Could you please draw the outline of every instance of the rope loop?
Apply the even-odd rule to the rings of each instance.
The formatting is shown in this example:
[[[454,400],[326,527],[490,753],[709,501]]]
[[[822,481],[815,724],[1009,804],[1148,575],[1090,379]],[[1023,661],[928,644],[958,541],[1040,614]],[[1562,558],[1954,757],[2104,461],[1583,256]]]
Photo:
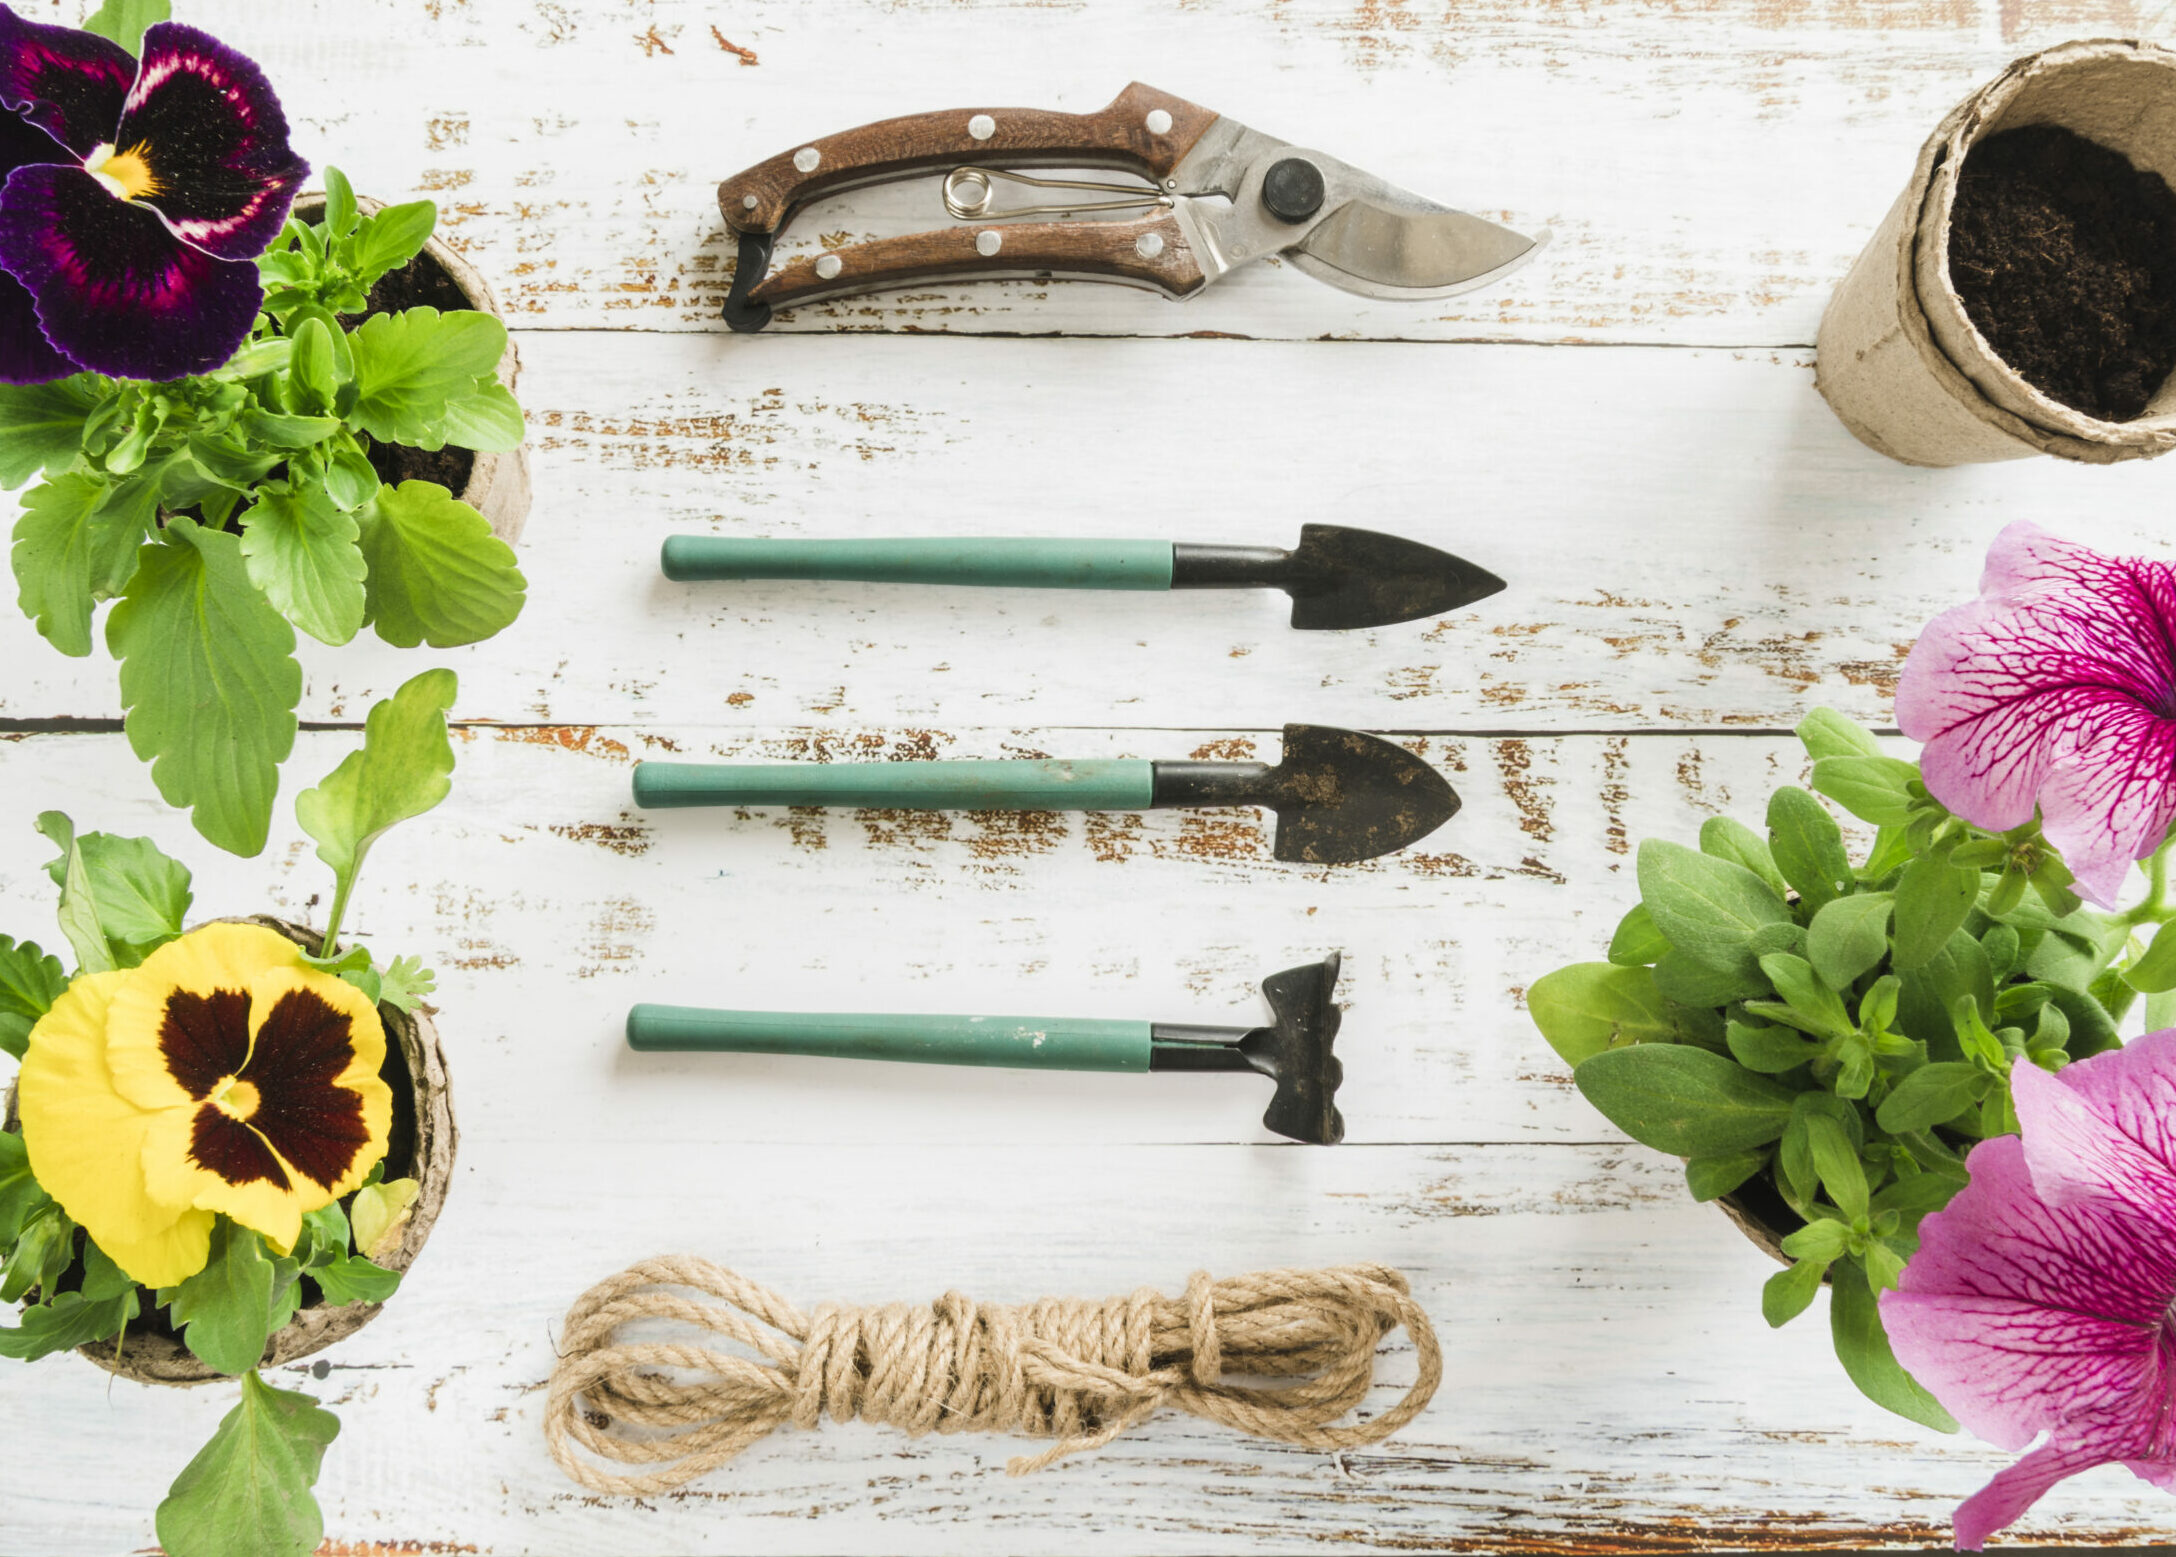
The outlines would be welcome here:
[[[807,1316],[774,1292],[699,1257],[668,1257],[642,1262],[594,1286],[572,1306],[547,1398],[546,1433],[555,1460],[576,1483],[596,1493],[649,1496],[703,1477],[782,1425],[814,1430],[824,1416],[890,1425],[909,1433],[1010,1432],[1059,1440],[1041,1453],[1007,1462],[1016,1476],[1109,1443],[1167,1406],[1257,1437],[1328,1452],[1383,1441],[1423,1410],[1442,1379],[1439,1345],[1402,1272],[1378,1264],[1261,1272],[1220,1281],[1197,1271],[1177,1301],[1146,1287],[1110,1300],[1047,1299],[1016,1307],[983,1305],[955,1291],[927,1304],[823,1305]],[[1372,1418],[1344,1422],[1369,1393],[1379,1343],[1402,1326],[1416,1347],[1418,1376],[1398,1401]],[[675,1340],[624,1339],[623,1326],[678,1326]],[[1272,1381],[1266,1385],[1226,1383],[1226,1375]],[[644,1469],[620,1473],[596,1462]]]

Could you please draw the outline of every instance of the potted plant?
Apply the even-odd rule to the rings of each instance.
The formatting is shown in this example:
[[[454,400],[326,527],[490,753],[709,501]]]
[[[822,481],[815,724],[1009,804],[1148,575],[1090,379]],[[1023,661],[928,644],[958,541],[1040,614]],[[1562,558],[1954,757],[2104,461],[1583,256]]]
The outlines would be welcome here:
[[[157,1538],[173,1557],[314,1551],[324,1532],[310,1489],[339,1422],[308,1396],[267,1384],[262,1370],[313,1352],[367,1323],[393,1294],[429,1232],[449,1185],[456,1140],[442,1057],[424,1000],[434,980],[418,963],[338,939],[362,860],[388,827],[433,808],[449,790],[453,756],[444,721],[456,678],[443,668],[416,677],[370,711],[362,744],[295,805],[335,881],[325,929],[311,932],[268,916],[218,919],[185,928],[192,897],[189,872],[146,839],[78,832],[56,811],[38,822],[61,852],[50,866],[74,973],[32,941],[0,937],[0,1046],[21,1062],[0,1139],[0,1302],[24,1302],[18,1323],[0,1329],[0,1355],[28,1360],[73,1348],[115,1373],[164,1385],[239,1379],[240,1399],[158,1508]]]
[[[1766,1283],[1761,1307],[1773,1326],[1795,1319],[1829,1285],[1834,1349],[1853,1382],[1884,1407],[1946,1431],[1956,1422],[1895,1358],[1877,1304],[1917,1249],[1920,1224],[1963,1188],[1975,1144],[2016,1132],[2015,1077],[2119,1049],[2118,1026],[2143,994],[2149,1027],[2176,1026],[2176,905],[2167,896],[2167,834],[2176,809],[2176,779],[2161,743],[2176,744],[2176,666],[2166,652],[2176,574],[2163,563],[2102,557],[2019,524],[1990,553],[1983,599],[1938,618],[1916,644],[1899,687],[1899,723],[1925,745],[1922,765],[1888,753],[1867,729],[1825,708],[1799,724],[1813,791],[1786,785],[1770,796],[1761,832],[1725,816],[1708,820],[1695,848],[1649,838],[1636,855],[1640,898],[1619,924],[1604,960],[1550,972],[1527,991],[1530,1014],[1590,1102],[1635,1140],[1685,1159],[1689,1193],[1722,1207],[1786,1268]],[[2146,892],[2128,908],[2114,908],[2134,860],[2147,860]],[[1857,850],[1819,795],[1872,830]]]
[[[262,849],[303,686],[294,632],[342,645],[368,626],[397,647],[451,647],[491,637],[519,615],[526,585],[505,538],[517,532],[528,489],[520,463],[497,460],[524,440],[505,327],[492,313],[443,304],[487,300],[476,277],[431,239],[436,213],[429,201],[365,210],[333,169],[314,223],[287,215],[307,165],[291,153],[277,97],[252,62],[197,30],[145,17],[165,6],[116,0],[84,31],[27,23],[0,6],[0,81],[33,84],[15,101],[0,217],[0,486],[28,483],[11,553],[23,611],[63,654],[89,655],[94,614],[110,599],[104,641],[117,661],[128,739],[163,795],[216,845],[247,856]]]

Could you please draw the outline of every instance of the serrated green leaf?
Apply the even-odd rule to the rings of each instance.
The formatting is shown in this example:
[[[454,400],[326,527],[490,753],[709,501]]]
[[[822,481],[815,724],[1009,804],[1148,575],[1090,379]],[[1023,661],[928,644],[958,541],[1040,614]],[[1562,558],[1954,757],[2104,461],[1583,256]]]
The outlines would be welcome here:
[[[1629,1136],[1657,1150],[1688,1157],[1719,1156],[1766,1145],[1781,1134],[1790,1117],[1793,1093],[1787,1088],[1707,1050],[1676,1044],[1644,1044],[1597,1053],[1576,1066],[1573,1079],[1584,1097]]]
[[[1889,894],[1871,893],[1837,898],[1822,907],[1808,926],[1807,957],[1827,985],[1838,990],[1848,990],[1859,977],[1880,963],[1888,951],[1888,929],[1892,900]]]
[[[136,966],[150,950],[182,933],[193,894],[189,869],[161,852],[149,837],[126,837],[100,832],[75,834],[72,823],[47,829],[41,817],[41,827],[63,852],[44,868],[64,893],[68,890],[71,852],[80,854],[91,909],[116,968]],[[48,813],[64,821],[63,813]]]
[[[173,1322],[183,1326],[183,1339],[189,1350],[214,1371],[231,1375],[247,1374],[258,1365],[273,1330],[275,1271],[261,1235],[222,1216],[214,1222],[207,1265],[175,1287],[160,1289],[159,1300],[169,1305]]]
[[[367,567],[358,543],[360,531],[356,517],[340,509],[323,489],[308,486],[299,491],[264,490],[242,517],[241,547],[250,576],[274,607],[294,625],[330,646],[348,643],[360,629],[365,616]]]
[[[1696,1157],[1688,1160],[1686,1167],[1688,1189],[1694,1201],[1704,1203],[1730,1193],[1738,1188],[1769,1160],[1768,1150],[1761,1148],[1707,1157]]]
[[[123,1293],[96,1299],[83,1292],[64,1292],[23,1310],[17,1328],[0,1327],[0,1357],[29,1361],[115,1336],[139,1314],[139,1297],[132,1282]]]
[[[132,55],[141,54],[143,34],[151,25],[172,19],[169,0],[103,0],[102,4],[83,22],[83,29],[115,43]]]
[[[22,611],[53,646],[65,654],[81,658],[91,651],[91,617],[97,603],[124,588],[135,569],[148,522],[129,506],[109,503],[109,488],[101,478],[83,473],[59,476],[31,489],[21,499],[22,513],[14,529],[12,561]]]
[[[423,965],[417,956],[397,956],[380,971],[381,986],[378,998],[410,1014],[415,1013],[436,989],[434,972]]]
[[[1830,1262],[1825,1260],[1801,1259],[1770,1277],[1764,1285],[1761,1300],[1764,1320],[1772,1327],[1779,1328],[1805,1311],[1819,1291]]]
[[[1825,807],[1807,791],[1787,785],[1771,795],[1766,812],[1770,853],[1777,869],[1808,907],[1816,909],[1837,897],[1854,877],[1839,825]]]
[[[448,794],[454,759],[444,720],[459,687],[452,671],[438,668],[419,674],[369,711],[362,748],[349,754],[320,784],[297,795],[296,819],[317,842],[317,855],[335,872],[337,905],[344,906],[367,851],[391,826],[429,811]]]
[[[29,1031],[67,987],[68,978],[60,962],[32,942],[0,936],[0,1050],[20,1059],[26,1050]]]
[[[1610,963],[1582,963],[1555,970],[1535,982],[1527,991],[1527,1011],[1546,1040],[1562,1059],[1574,1066],[1594,1054],[1621,1044],[1671,1041],[1675,1033],[1652,974],[1646,967],[1628,967]]]
[[[428,306],[369,316],[350,338],[358,397],[350,420],[373,438],[435,451],[446,443],[445,423],[449,402],[472,395],[478,382],[493,374],[507,344],[505,326],[492,315],[467,309],[442,313]]]
[[[1813,763],[1812,788],[1860,819],[1881,826],[1902,824],[1910,818],[1910,798],[1906,786],[1919,776],[1916,766],[1884,755],[1826,756]]]
[[[1756,873],[1734,862],[1715,858],[1661,839],[1648,839],[1639,846],[1636,867],[1642,900],[1676,953],[1697,964],[1748,982],[1760,978],[1752,938],[1765,925],[1790,922],[1791,916],[1780,895]]]
[[[526,584],[511,547],[494,535],[480,513],[433,483],[406,480],[397,487],[383,487],[358,511],[362,548],[368,567],[368,609],[379,636],[398,647],[453,647],[489,638],[510,624],[521,612]]]
[[[40,384],[0,385],[0,488],[14,489],[42,470],[64,470],[80,452],[87,420],[104,395],[102,381],[90,375],[77,375]]]
[[[389,206],[362,221],[358,231],[353,261],[354,269],[366,287],[387,272],[404,266],[420,252],[436,226],[436,206],[427,200]]]
[[[189,808],[198,831],[217,846],[247,857],[264,848],[280,764],[292,749],[301,684],[293,630],[250,581],[238,536],[205,530],[178,516],[168,524],[162,543],[144,548],[144,560],[106,625],[109,649],[121,660],[120,682],[129,742],[138,757],[151,762],[153,780],[168,803]]]
[[[513,396],[495,377],[479,380],[470,393],[448,399],[440,423],[445,443],[481,452],[504,452],[519,448],[526,435],[525,417]]]
[[[1650,966],[1669,953],[1669,943],[1656,927],[1644,904],[1635,903],[1620,922],[1609,945],[1606,958],[1612,963],[1624,966]]]
[[[363,1303],[385,1303],[395,1294],[401,1282],[400,1274],[377,1265],[369,1260],[353,1256],[340,1256],[325,1266],[310,1273],[328,1302],[336,1304]]]
[[[1882,755],[1879,742],[1870,730],[1832,708],[1822,707],[1811,711],[1797,726],[1795,732],[1813,760],[1833,757]]]
[[[1950,938],[1962,928],[1977,901],[1981,880],[1978,871],[1953,867],[1938,855],[1922,855],[1908,864],[1898,882],[1893,899],[1893,965],[1903,973],[1923,966],[1949,944]]]
[[[1848,1375],[1867,1397],[1892,1412],[1942,1432],[1954,1432],[1958,1424],[1896,1361],[1882,1325],[1874,1293],[1857,1267],[1846,1262],[1831,1267],[1831,1320],[1834,1348]]]
[[[225,1417],[206,1446],[184,1468],[156,1513],[156,1535],[169,1557],[307,1557],[323,1542],[323,1516],[311,1493],[326,1450],[339,1433],[339,1420],[306,1394],[274,1389],[252,1372],[241,1378],[242,1399]]]

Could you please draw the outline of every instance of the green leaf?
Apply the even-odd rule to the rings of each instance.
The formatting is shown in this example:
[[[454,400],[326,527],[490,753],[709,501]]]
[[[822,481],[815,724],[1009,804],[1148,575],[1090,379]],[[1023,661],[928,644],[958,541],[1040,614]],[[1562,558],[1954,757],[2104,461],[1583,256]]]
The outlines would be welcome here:
[[[1808,1145],[1816,1175],[1829,1194],[1831,1200],[1847,1217],[1855,1220],[1868,1214],[1870,1194],[1857,1143],[1831,1118],[1816,1114],[1807,1117]]]
[[[1670,945],[1657,928],[1644,904],[1635,903],[1620,922],[1609,945],[1607,956],[1611,963],[1626,966],[1651,966],[1669,953]]]
[[[82,1292],[63,1292],[22,1311],[20,1326],[13,1328],[0,1327],[0,1357],[28,1361],[69,1350],[86,1343],[108,1339],[119,1333],[140,1312],[137,1290],[132,1282],[122,1294],[95,1299]]]
[[[1604,1050],[1626,1044],[1670,1041],[1675,1034],[1652,973],[1646,967],[1627,967],[1609,963],[1582,963],[1555,970],[1535,982],[1527,991],[1527,1011],[1547,1042],[1568,1064],[1575,1065]]]
[[[1791,1010],[1799,1017],[1806,1030],[1825,1038],[1839,1038],[1853,1031],[1854,1025],[1839,995],[1822,981],[1807,960],[1787,954],[1773,954],[1760,958],[1760,965]]]
[[[358,233],[353,263],[359,279],[366,288],[386,272],[403,267],[421,251],[436,225],[436,207],[428,200],[390,206],[363,220]]]
[[[1753,938],[1765,925],[1791,922],[1790,912],[1774,889],[1751,869],[1662,840],[1648,839],[1639,846],[1636,868],[1642,897],[1656,925],[1677,953],[1700,965],[1748,982],[1760,978]]]
[[[1780,896],[1789,887],[1772,856],[1768,843],[1743,824],[1728,816],[1715,816],[1703,822],[1699,836],[1700,850],[1711,857],[1731,861],[1745,867],[1765,882]]]
[[[341,953],[326,957],[319,957],[304,953],[304,961],[348,982],[362,992],[374,1005],[381,999],[381,980],[373,965],[371,954],[366,947],[356,945]]]
[[[289,333],[294,344],[289,367],[287,397],[289,411],[302,415],[324,416],[332,412],[338,400],[339,382],[334,360],[333,327],[318,317],[302,317]]]
[[[11,1248],[18,1240],[25,1225],[53,1202],[37,1181],[29,1165],[27,1147],[21,1134],[0,1130],[0,1250]]]
[[[1727,1041],[1732,1056],[1748,1069],[1763,1074],[1783,1074],[1808,1062],[1820,1053],[1820,1045],[1810,1043],[1790,1028],[1735,1021],[1728,1022]]]
[[[14,489],[42,470],[65,470],[81,450],[87,419],[101,399],[100,381],[89,375],[78,375],[40,384],[0,385],[0,488]]]
[[[1900,824],[1910,819],[1910,798],[1906,785],[1920,776],[1914,764],[1883,756],[1863,755],[1822,757],[1813,764],[1812,787],[1860,819],[1880,826]]]
[[[380,973],[381,987],[378,999],[413,1015],[436,988],[434,972],[422,965],[419,957],[403,955],[394,957]]]
[[[113,971],[117,965],[100,922],[86,862],[75,838],[73,824],[64,812],[50,811],[39,815],[35,829],[55,843],[62,851],[62,885],[57,916],[64,935],[77,955],[79,974]]]
[[[1888,952],[1888,931],[1892,900],[1888,893],[1870,893],[1837,898],[1820,908],[1808,927],[1807,956],[1826,984],[1838,990],[1848,990],[1860,976],[1877,966]]]
[[[1693,961],[1684,954],[1674,950],[1654,966],[1655,983],[1666,999],[1688,1007],[1713,1009],[1768,992],[1766,981],[1757,971],[1749,976],[1731,971],[1720,971]]]
[[[1779,1137],[1789,1119],[1794,1094],[1789,1089],[1706,1050],[1676,1044],[1645,1044],[1596,1053],[1574,1068],[1575,1083],[1587,1100],[1629,1136],[1655,1149],[1686,1157],[1720,1156],[1765,1145]]]
[[[1958,1057],[1951,1012],[1958,997],[1969,996],[1984,1015],[1993,1014],[1995,995],[1990,961],[1982,944],[1968,932],[1960,929],[1937,956],[1903,976],[1899,1007],[1900,1031],[1928,1045],[1933,1058]]]
[[[244,513],[241,546],[251,579],[283,617],[321,642],[337,646],[351,640],[363,625],[366,603],[364,558],[358,545],[359,525],[354,516],[341,510],[321,487],[307,487],[297,491],[261,490],[254,505]]]
[[[208,1366],[225,1375],[247,1374],[259,1364],[273,1330],[274,1263],[267,1255],[262,1236],[221,1216],[214,1223],[207,1266],[174,1288],[160,1289],[159,1300],[171,1307],[172,1321],[185,1327],[183,1338],[189,1350]]]
[[[2176,990],[2176,928],[2172,928],[2173,922],[2161,924],[2147,949],[2137,961],[2123,970],[2122,977],[2130,987],[2143,993],[2156,994]]]
[[[83,29],[114,42],[132,55],[141,54],[143,34],[151,25],[172,19],[169,0],[103,0],[103,4],[83,22]]]
[[[1875,1214],[1893,1210],[1913,1226],[1923,1216],[1946,1206],[1967,1180],[1963,1177],[1937,1172],[1921,1172],[1895,1181],[1874,1195],[1871,1208]]]
[[[323,1517],[311,1492],[326,1449],[339,1433],[339,1420],[308,1395],[272,1388],[251,1371],[241,1379],[241,1400],[221,1422],[210,1441],[184,1468],[156,1513],[156,1536],[169,1557],[307,1557],[323,1542]]]
[[[454,760],[444,718],[458,691],[457,679],[452,671],[437,667],[415,677],[369,711],[362,749],[349,754],[320,784],[296,797],[296,819],[317,842],[317,855],[335,872],[336,902],[344,905],[367,851],[387,829],[434,808],[448,794]]]
[[[242,856],[255,855],[265,846],[279,765],[292,748],[301,683],[293,630],[249,580],[238,536],[204,529],[178,516],[168,524],[163,543],[145,548],[143,562],[107,624],[108,647],[121,661],[120,682],[129,742],[140,759],[151,761],[153,780],[169,804],[192,808],[196,829],[214,844]]]
[[[190,871],[158,849],[151,839],[95,832],[78,835],[63,813],[41,815],[39,827],[63,852],[45,865],[48,874],[67,895],[72,856],[79,854],[83,868],[83,887],[114,967],[135,967],[155,947],[182,934],[193,895]]]
[[[89,655],[92,644],[90,621],[96,604],[123,589],[135,569],[148,522],[132,505],[113,503],[103,479],[89,474],[60,475],[28,491],[21,500],[22,514],[15,527],[12,560],[22,610],[56,649],[75,658]]]
[[[513,395],[495,378],[479,379],[470,393],[448,399],[440,424],[445,443],[483,452],[504,452],[519,448],[527,433],[523,414]]]
[[[1692,1158],[1687,1162],[1686,1173],[1689,1192],[1695,1201],[1704,1203],[1730,1193],[1738,1188],[1769,1161],[1769,1153],[1764,1147],[1714,1156]]]
[[[1838,1258],[1844,1253],[1849,1240],[1849,1230],[1843,1223],[1823,1217],[1810,1222],[1779,1241],[1783,1252],[1797,1259],[1818,1261],[1825,1264]]]
[[[1770,1326],[1779,1328],[1802,1313],[1811,1303],[1821,1287],[1822,1279],[1829,1267],[1829,1261],[1803,1259],[1770,1277],[1762,1289],[1762,1315]]]
[[[431,482],[405,481],[397,488],[383,487],[359,511],[362,547],[368,566],[368,604],[379,636],[398,647],[452,647],[487,639],[510,624],[522,609],[525,580],[508,545],[491,533],[489,524],[474,509]]]
[[[228,437],[199,433],[189,438],[188,456],[206,480],[237,489],[250,489],[280,463],[282,456],[274,451],[250,451]]]
[[[355,363],[358,398],[350,420],[373,438],[435,451],[446,443],[445,423],[449,401],[472,395],[478,381],[493,374],[506,346],[505,326],[493,315],[465,309],[442,314],[434,308],[419,307],[370,316],[350,337]]]
[[[2070,1026],[2070,1037],[2065,1049],[2072,1059],[2081,1059],[2120,1047],[2121,1041],[2116,1024],[2105,1009],[2088,993],[2057,987],[2051,993],[2048,1005],[2060,1011]],[[2147,1031],[2158,1030],[2149,1024]]]
[[[400,1285],[401,1274],[383,1268],[364,1258],[344,1255],[336,1258],[327,1265],[310,1273],[328,1302],[336,1304],[361,1303],[384,1303],[392,1297]]]
[[[381,484],[375,470],[361,451],[351,445],[343,447],[336,443],[331,452],[325,473],[325,489],[333,501],[344,510],[354,511],[380,492]]]
[[[1846,1262],[1831,1269],[1831,1323],[1835,1352],[1850,1378],[1867,1397],[1892,1412],[1944,1433],[1956,1431],[1956,1421],[1897,1363],[1881,1323],[1876,1299],[1861,1270]]]
[[[1853,873],[1840,828],[1832,815],[1810,792],[1787,785],[1771,795],[1766,812],[1771,857],[1784,879],[1806,905],[1817,910],[1851,884]]]
[[[1861,1257],[1869,1284],[1877,1293],[1882,1290],[1895,1288],[1899,1285],[1905,1261],[1885,1240],[1873,1239],[1868,1242]]]
[[[292,450],[312,448],[332,437],[345,425],[337,417],[287,414],[271,412],[252,405],[243,413],[240,424],[246,436],[276,448]]]
[[[1798,724],[1795,732],[1813,760],[1835,757],[1882,755],[1879,742],[1870,730],[1832,708],[1822,707],[1812,711]]]
[[[1901,1079],[1876,1111],[1876,1122],[1885,1133],[1900,1134],[1946,1123],[1982,1099],[1993,1084],[1993,1077],[1969,1061],[1933,1062],[1915,1069]]]
[[[1928,854],[1914,859],[1904,870],[1894,894],[1894,966],[1903,973],[1922,966],[1942,950],[1964,924],[1976,902],[1981,879],[1978,871],[1953,867],[1941,856]]]
[[[334,238],[345,237],[355,230],[358,219],[357,205],[350,183],[339,169],[329,166],[324,169],[325,201],[323,225]]]
[[[75,1224],[56,1203],[47,1198],[26,1215],[0,1274],[0,1304],[16,1302],[34,1287],[49,1297],[74,1257]]]
[[[29,1031],[67,987],[68,978],[59,960],[43,952],[37,943],[0,936],[0,1050],[20,1059],[26,1051]]]

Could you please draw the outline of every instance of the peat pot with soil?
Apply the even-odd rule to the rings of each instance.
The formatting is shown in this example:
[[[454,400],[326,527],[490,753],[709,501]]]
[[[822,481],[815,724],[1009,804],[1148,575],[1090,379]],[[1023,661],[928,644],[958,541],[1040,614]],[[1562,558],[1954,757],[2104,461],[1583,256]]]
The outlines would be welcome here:
[[[1846,426],[1867,445],[1911,464],[1950,465],[2047,453],[2096,464],[2156,456],[2176,443],[2176,191],[2176,53],[2146,44],[2106,40],[2067,44],[2020,60],[1950,111],[1922,148],[1912,178],[1830,302],[1818,335],[1817,384]]]

